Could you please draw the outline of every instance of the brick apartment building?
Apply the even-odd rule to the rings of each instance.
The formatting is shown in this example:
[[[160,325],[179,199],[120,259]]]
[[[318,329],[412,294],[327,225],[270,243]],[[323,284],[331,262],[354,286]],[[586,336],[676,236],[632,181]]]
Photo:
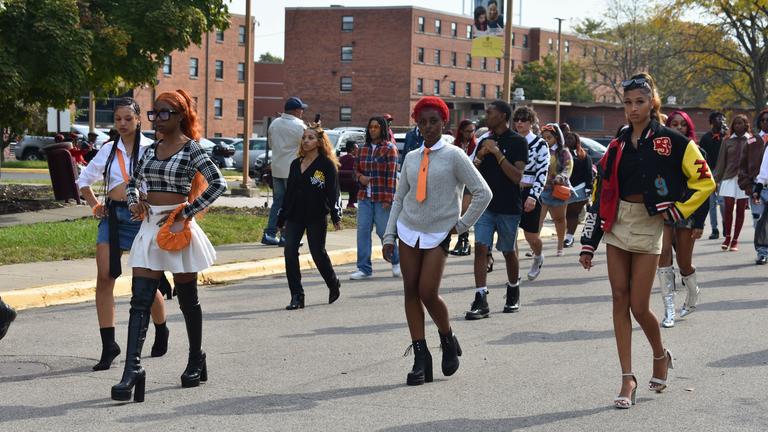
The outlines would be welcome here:
[[[254,132],[260,135],[266,135],[266,125],[265,118],[270,117],[276,117],[278,113],[283,111],[284,105],[284,64],[274,64],[254,63],[253,118],[254,119],[253,128]]]
[[[471,57],[472,17],[414,7],[310,7],[286,8],[285,23],[285,56],[284,97],[298,95],[311,106],[304,118],[312,118],[316,112],[321,114],[327,127],[365,125],[370,115],[388,113],[393,114],[395,125],[405,127],[413,123],[408,116],[417,100],[424,95],[440,95],[452,108],[452,125],[459,119],[483,116],[484,104],[500,96],[503,83],[503,59]],[[557,33],[539,28],[513,27],[512,70],[557,51]],[[593,53],[588,41],[572,34],[563,34],[563,60],[580,61]],[[595,83],[594,87],[596,103],[619,102]],[[317,23],[324,23],[322,39],[309,29],[317,28]],[[592,82],[592,76],[585,70],[585,81]]]
[[[151,108],[154,98],[160,93],[181,88],[188,90],[198,103],[197,109],[203,128],[203,137],[226,136],[242,136],[243,130],[245,75],[245,15],[231,15],[229,29],[222,31],[215,31],[204,35],[200,46],[192,45],[183,51],[174,51],[164,59],[164,64],[158,71],[156,86],[143,86],[128,92],[126,96],[133,96],[145,112]],[[96,121],[98,127],[110,127],[113,122],[114,97],[106,101],[98,101],[96,109]],[[88,122],[87,96],[78,101],[78,122]],[[151,128],[144,115],[145,130]]]

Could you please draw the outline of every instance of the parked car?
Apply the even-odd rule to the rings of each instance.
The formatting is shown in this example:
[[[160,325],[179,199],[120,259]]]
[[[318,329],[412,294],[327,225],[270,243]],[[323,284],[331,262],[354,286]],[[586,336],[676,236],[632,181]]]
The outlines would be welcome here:
[[[356,142],[358,146],[362,146],[365,142],[365,129],[361,128],[354,128],[350,127],[348,128],[338,128],[326,131],[328,137],[337,154],[340,155],[347,152],[345,150],[347,141],[352,140]]]
[[[229,169],[230,170],[235,169],[234,164],[233,155],[235,154],[235,150],[234,146],[226,144],[217,144],[205,138],[201,138],[199,141],[200,146],[205,150],[214,162],[220,169],[225,170]]]
[[[403,151],[405,140],[406,133],[395,133],[394,135],[398,151],[400,153]],[[443,134],[442,137],[443,141],[447,144],[453,144],[455,137],[449,134]]]
[[[96,133],[96,142],[94,147],[97,149],[101,148],[102,145],[110,139],[108,134],[104,132],[97,128],[93,132]],[[71,127],[72,131],[75,131],[80,134],[83,139],[86,141],[89,133],[89,126],[80,124],[73,124]]]
[[[145,130],[141,132],[144,136],[154,141],[156,138],[156,134],[154,130]]]
[[[339,127],[332,129],[335,131],[350,131],[363,132],[364,135],[366,131],[367,130],[363,127]]]
[[[239,138],[229,137],[213,137],[207,139],[217,144],[221,144],[220,143],[232,145],[233,144],[237,141],[239,140]]]
[[[585,137],[580,137],[580,139],[582,146],[592,160],[593,164],[597,164],[606,152],[607,148],[598,142],[593,139]]]
[[[249,148],[248,159],[252,169],[254,164],[257,159],[261,159],[263,164],[264,153],[266,149],[267,137],[258,137],[249,139]],[[235,150],[233,157],[234,163],[234,167],[239,170],[243,169],[243,139],[238,139],[232,143]]]

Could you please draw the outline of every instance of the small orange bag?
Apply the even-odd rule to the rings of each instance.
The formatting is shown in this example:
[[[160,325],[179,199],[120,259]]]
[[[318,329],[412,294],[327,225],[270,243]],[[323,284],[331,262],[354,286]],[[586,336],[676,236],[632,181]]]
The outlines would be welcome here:
[[[191,221],[191,218],[185,220],[183,229],[178,232],[172,232],[171,228],[174,223],[176,218],[181,211],[185,208],[186,204],[182,204],[172,211],[169,215],[166,221],[161,227],[156,238],[158,246],[164,250],[173,252],[182,250],[187,247],[188,247],[191,241],[191,230],[189,225]]]
[[[566,201],[570,198],[571,193],[571,189],[567,186],[560,184],[555,184],[553,188],[552,196],[557,199],[561,200]]]

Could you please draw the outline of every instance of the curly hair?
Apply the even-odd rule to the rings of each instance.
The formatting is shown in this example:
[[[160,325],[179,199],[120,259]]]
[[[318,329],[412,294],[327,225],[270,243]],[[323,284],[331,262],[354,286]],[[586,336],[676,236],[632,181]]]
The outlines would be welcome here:
[[[413,120],[418,121],[418,117],[421,111],[425,109],[434,109],[438,111],[443,122],[448,122],[449,114],[449,109],[446,103],[441,98],[433,96],[425,96],[418,100],[411,116]]]

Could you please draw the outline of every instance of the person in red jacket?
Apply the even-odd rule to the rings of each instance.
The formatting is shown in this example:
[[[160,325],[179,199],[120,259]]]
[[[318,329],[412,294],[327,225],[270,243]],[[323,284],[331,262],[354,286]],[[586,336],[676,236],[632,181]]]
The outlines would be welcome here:
[[[585,269],[591,269],[594,252],[603,236],[607,242],[608,275],[612,290],[614,330],[622,373],[622,385],[619,395],[614,400],[615,408],[627,409],[634,403],[638,383],[632,371],[631,352],[632,323],[630,311],[642,328],[653,350],[653,373],[649,385],[650,391],[661,392],[666,389],[669,370],[672,366],[672,354],[664,347],[657,318],[649,308],[651,289],[659,260],[664,219],[677,221],[687,218],[706,201],[716,187],[706,161],[693,141],[677,132],[660,124],[660,101],[653,78],[649,74],[641,73],[623,82],[625,115],[630,124],[610,144],[598,167],[599,178],[595,190],[595,197],[582,231],[580,262]]]

